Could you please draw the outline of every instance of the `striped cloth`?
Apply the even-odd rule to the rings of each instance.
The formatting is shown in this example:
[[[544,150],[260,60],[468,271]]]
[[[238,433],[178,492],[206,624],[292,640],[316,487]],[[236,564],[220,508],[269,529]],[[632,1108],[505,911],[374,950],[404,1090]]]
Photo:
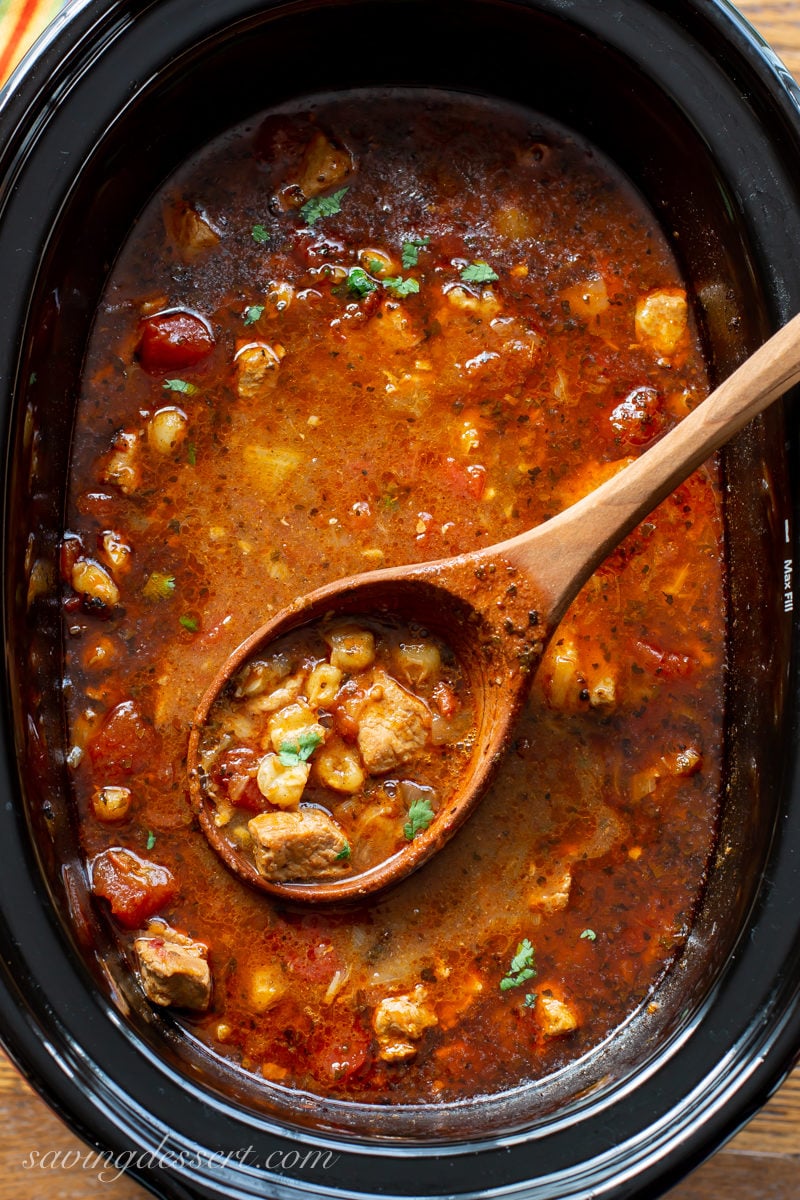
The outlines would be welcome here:
[[[4,82],[25,52],[62,7],[64,0],[0,0],[0,86]]]

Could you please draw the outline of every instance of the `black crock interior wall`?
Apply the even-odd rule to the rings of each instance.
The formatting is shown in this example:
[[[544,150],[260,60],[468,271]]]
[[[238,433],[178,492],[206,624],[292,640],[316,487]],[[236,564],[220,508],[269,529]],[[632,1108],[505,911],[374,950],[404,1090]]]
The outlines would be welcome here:
[[[122,80],[117,102],[128,107],[107,133],[100,122],[103,110],[72,113],[60,136],[70,139],[69,119],[92,131],[98,143],[59,215],[38,281],[21,378],[35,425],[36,463],[31,487],[25,465],[12,473],[9,521],[16,560],[9,587],[18,579],[29,533],[36,534],[36,551],[54,567],[73,408],[89,321],[114,253],[147,197],[178,162],[224,128],[276,102],[310,91],[371,84],[434,85],[498,95],[544,112],[590,137],[636,182],[673,237],[696,298],[715,373],[724,374],[765,336],[773,319],[773,301],[762,286],[737,197],[727,192],[719,169],[721,147],[707,145],[677,105],[626,58],[602,45],[561,16],[488,0],[484,3],[432,4],[405,3],[275,6],[266,19],[252,19],[215,44],[205,43],[166,64],[158,79],[130,101]],[[617,1079],[656,1049],[701,1001],[733,947],[753,899],[775,821],[780,767],[781,685],[786,673],[787,635],[765,644],[764,632],[777,620],[774,593],[763,581],[774,579],[781,548],[762,536],[786,495],[780,416],[771,413],[766,426],[744,438],[729,458],[729,476],[736,483],[737,501],[729,506],[732,656],[731,721],[736,733],[723,841],[733,848],[712,871],[709,894],[683,967],[664,989],[663,1014],[645,1028],[640,1020],[585,1072],[574,1072],[501,1114],[503,1123],[514,1126],[578,1093],[598,1078]],[[89,947],[111,945],[85,898],[76,845],[65,804],[57,606],[43,596],[25,617],[23,587],[8,596],[16,663],[14,684],[26,701],[17,711],[17,737],[25,752],[27,806],[58,911],[70,910],[95,979],[108,991],[108,981]],[[122,962],[113,966],[119,1004],[130,1006],[140,1036],[178,1062],[182,1035],[171,1022],[142,1007]],[[197,1050],[194,1073],[254,1104],[257,1098],[245,1082],[225,1081]],[[31,453],[21,418],[17,423],[14,462],[30,464]],[[759,686],[740,687],[757,663]],[[773,482],[768,495],[760,485],[765,469]],[[438,1132],[458,1135],[444,1118]]]

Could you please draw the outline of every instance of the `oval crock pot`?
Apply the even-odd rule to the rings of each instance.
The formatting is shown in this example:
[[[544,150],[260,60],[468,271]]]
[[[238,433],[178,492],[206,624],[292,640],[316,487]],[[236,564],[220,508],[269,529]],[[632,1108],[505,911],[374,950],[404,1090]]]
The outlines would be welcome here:
[[[0,98],[0,393],[7,433],[4,605],[8,673],[0,809],[0,1028],[7,1051],[55,1110],[108,1160],[106,1179],[124,1167],[159,1196],[320,1197],[656,1197],[707,1156],[753,1114],[786,1074],[800,1045],[800,829],[793,636],[793,522],[789,467],[795,449],[789,419],[780,405],[742,434],[725,455],[729,636],[727,789],[718,847],[689,943],[643,1011],[575,1066],[510,1094],[447,1107],[382,1107],[336,1104],[254,1080],[213,1059],[177,1022],[145,1005],[88,895],[68,803],[61,690],[62,662],[55,581],[73,409],[89,323],[115,250],[146,199],[175,165],[225,127],[286,98],[349,86],[436,86],[500,96],[546,113],[589,137],[627,172],[659,215],[685,272],[717,378],[800,308],[800,119],[795,85],[730,4],[711,0],[166,0],[77,1],[36,47]]]

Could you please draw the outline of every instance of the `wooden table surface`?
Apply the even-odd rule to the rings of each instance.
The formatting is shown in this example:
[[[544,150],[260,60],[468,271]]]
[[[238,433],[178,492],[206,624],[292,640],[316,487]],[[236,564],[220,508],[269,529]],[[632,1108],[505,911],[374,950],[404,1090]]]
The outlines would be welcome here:
[[[83,1200],[96,1195],[108,1200],[146,1200],[148,1193],[128,1177],[106,1183],[78,1165],[33,1172],[23,1166],[32,1151],[47,1152],[85,1151],[84,1147],[34,1093],[0,1052],[0,1200]],[[667,1200],[767,1200],[796,1200],[800,1195],[800,1070],[799,1066],[762,1112],[721,1151],[668,1194]],[[796,77],[800,80],[800,0],[739,0],[739,8],[779,54]]]

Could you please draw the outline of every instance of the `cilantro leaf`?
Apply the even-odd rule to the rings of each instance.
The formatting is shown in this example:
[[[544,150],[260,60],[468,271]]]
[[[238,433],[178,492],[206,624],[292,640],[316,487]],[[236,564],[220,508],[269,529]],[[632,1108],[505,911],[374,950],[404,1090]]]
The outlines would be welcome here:
[[[189,443],[187,450],[187,460],[192,467],[196,466],[197,460],[197,455],[195,443]]]
[[[461,270],[460,275],[463,282],[470,283],[486,283],[498,280],[499,276],[484,260],[475,260]]]
[[[198,622],[193,618],[187,615],[184,615],[179,618],[179,622],[181,626],[191,633],[196,633],[199,628]]]
[[[524,1000],[524,1006],[528,1008],[533,1008],[535,1004],[538,997],[537,993],[526,993]]]
[[[361,298],[375,291],[381,286],[392,292],[396,296],[401,297],[419,292],[420,286],[418,280],[411,278],[403,278],[402,276],[390,277],[376,281],[362,268],[357,266],[350,268],[343,289]],[[376,268],[380,269],[381,264],[375,264]]]
[[[259,223],[254,225],[251,231],[251,235],[254,241],[258,244],[264,244],[270,240],[270,235],[264,225]]]
[[[587,928],[580,935],[580,939],[583,940],[596,941],[597,936],[594,930]]]
[[[519,943],[510,965],[510,973],[518,973],[532,966],[535,952],[531,942],[526,938]]]
[[[169,379],[165,380],[162,386],[166,390],[190,396],[196,394],[197,390],[196,385],[181,379]]]
[[[148,577],[144,585],[142,595],[149,600],[163,600],[168,599],[174,594],[176,586],[175,577],[159,572],[152,572]]]
[[[299,733],[297,737],[282,742],[279,748],[278,758],[283,766],[295,766],[302,762],[306,762],[314,751],[322,742],[322,736],[310,728]]]
[[[403,268],[407,269],[417,265],[418,261],[419,250],[428,247],[431,238],[427,236],[421,239],[411,239],[403,242],[401,259]]]
[[[529,939],[525,938],[518,945],[508,971],[500,982],[500,990],[504,991],[520,986],[528,980],[536,976],[537,972],[535,966],[535,950]]]
[[[146,842],[146,849],[149,851],[153,849],[156,843],[156,837],[155,833],[151,830],[149,830]]]
[[[247,308],[243,315],[244,323],[247,325],[252,325],[258,321],[264,312],[265,306],[263,305],[252,305]]]
[[[419,282],[413,278],[405,278],[399,277],[388,277],[382,281],[384,287],[390,290],[397,296],[404,296],[418,293],[420,289]]]
[[[314,197],[303,204],[299,211],[308,226],[313,226],[319,219],[338,214],[341,210],[341,202],[349,188],[345,187],[328,196]]]
[[[404,826],[404,834],[407,840],[411,841],[421,832],[427,829],[433,821],[435,814],[430,801],[427,797],[421,797],[414,800],[408,808],[408,820]]]
[[[361,298],[378,289],[378,285],[361,267],[354,267],[349,270],[346,282],[346,286],[349,291]]]
[[[348,861],[351,857],[351,848],[348,842],[346,843],[340,852],[335,857],[335,861]]]

